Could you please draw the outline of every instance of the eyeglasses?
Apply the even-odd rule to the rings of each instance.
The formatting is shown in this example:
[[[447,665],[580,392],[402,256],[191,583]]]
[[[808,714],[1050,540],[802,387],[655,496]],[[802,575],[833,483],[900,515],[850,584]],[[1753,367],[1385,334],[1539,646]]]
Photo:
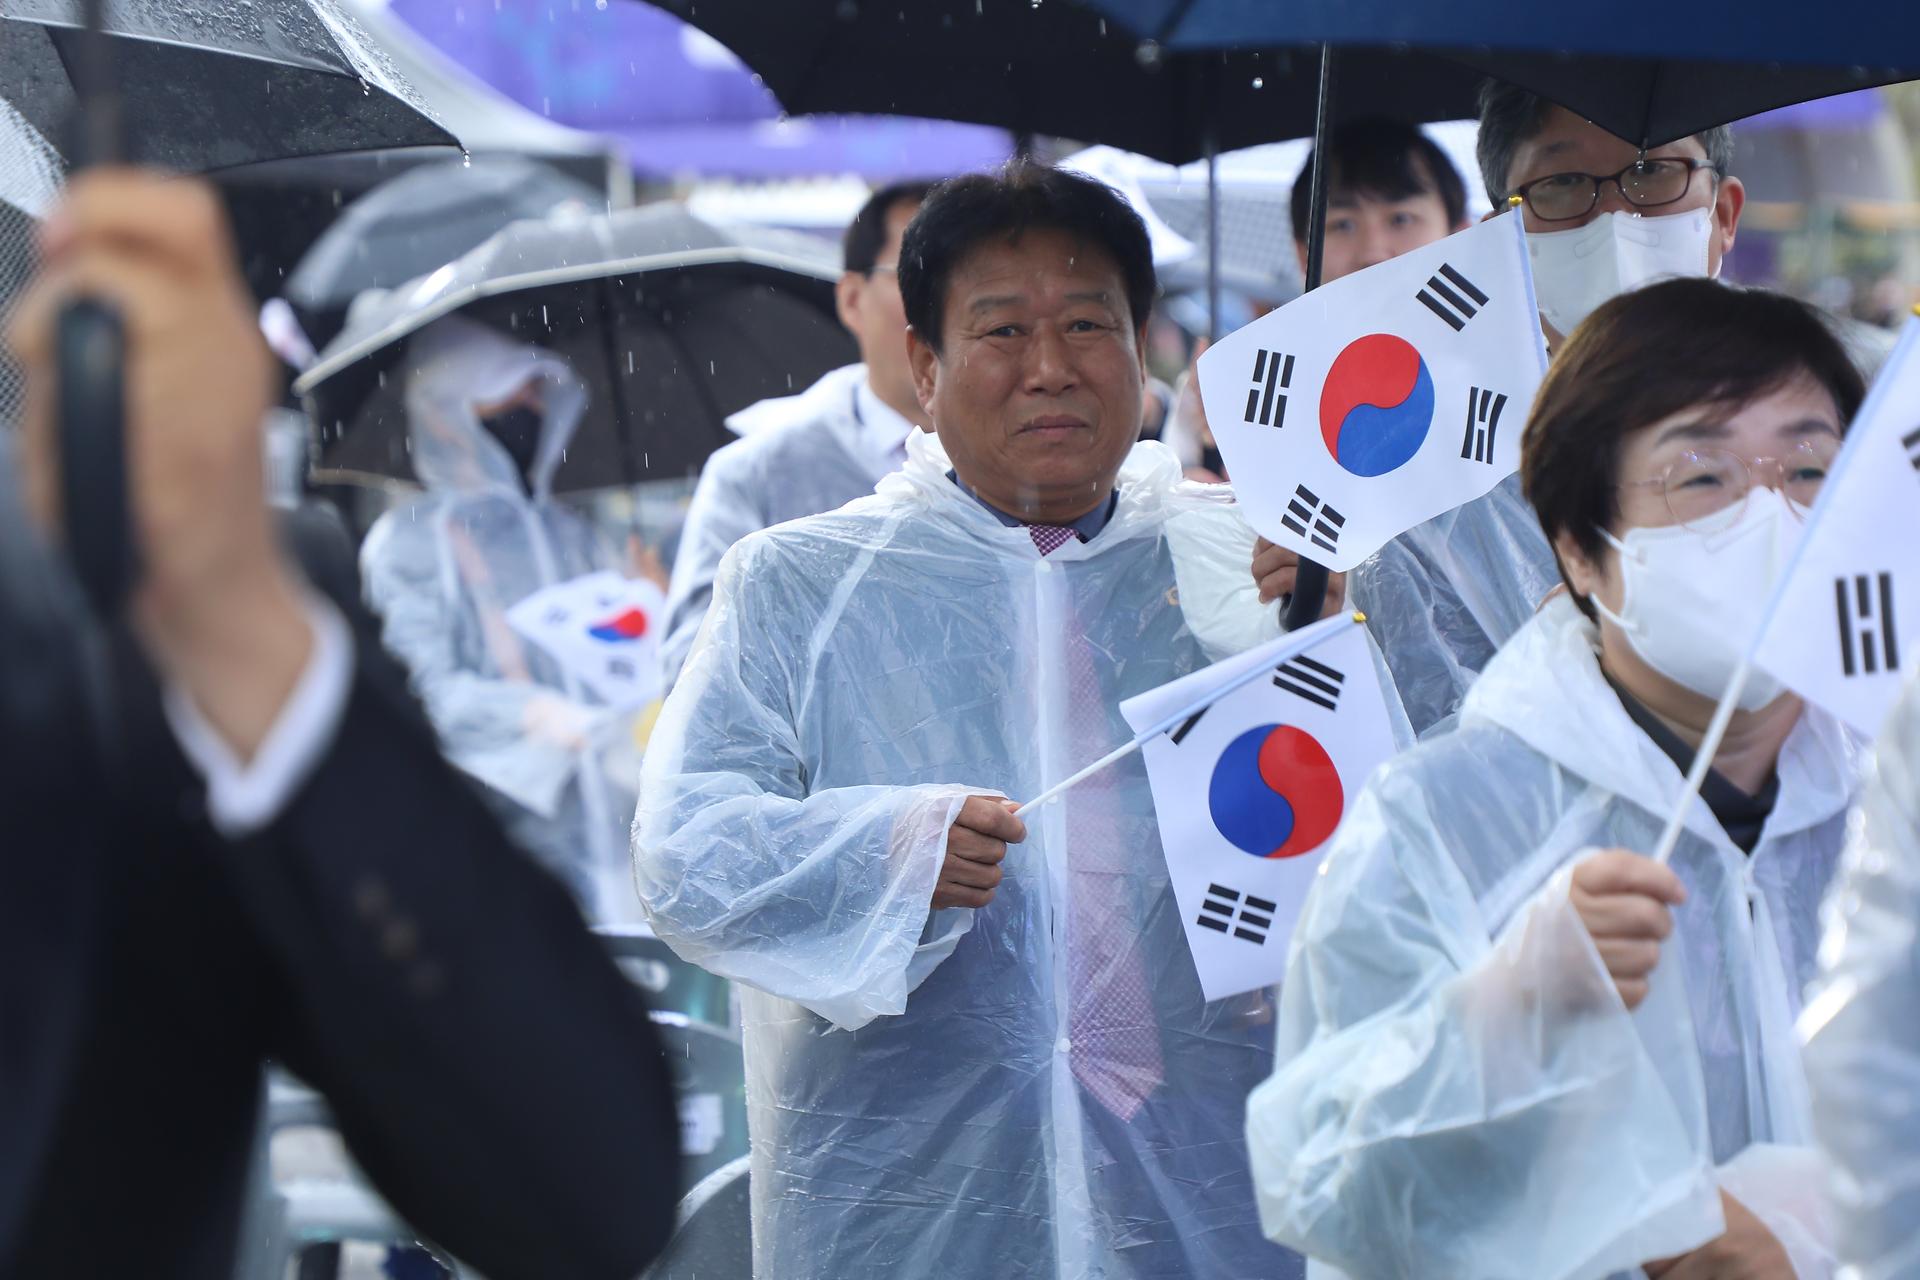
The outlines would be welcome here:
[[[1795,441],[1781,456],[1748,458],[1720,449],[1689,450],[1654,479],[1622,483],[1621,489],[1647,489],[1659,494],[1673,523],[1703,532],[1714,532],[1736,523],[1755,483],[1783,492],[1795,514],[1804,514],[1815,502],[1841,444],[1836,437],[1816,436]]]
[[[1532,214],[1541,221],[1562,221],[1583,217],[1598,204],[1602,187],[1608,183],[1614,184],[1628,203],[1639,208],[1655,208],[1678,202],[1688,194],[1695,171],[1718,172],[1708,161],[1675,156],[1671,158],[1640,158],[1612,175],[1599,175],[1577,172],[1552,174],[1524,184],[1514,190]]]

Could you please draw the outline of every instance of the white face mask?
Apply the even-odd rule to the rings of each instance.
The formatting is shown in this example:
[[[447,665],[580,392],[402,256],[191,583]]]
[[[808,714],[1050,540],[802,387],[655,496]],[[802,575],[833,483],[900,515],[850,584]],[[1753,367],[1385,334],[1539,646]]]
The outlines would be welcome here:
[[[1619,553],[1623,593],[1621,608],[1617,615],[1590,593],[1587,600],[1622,631],[1636,654],[1656,673],[1717,702],[1760,622],[1761,615],[1805,528],[1782,493],[1760,486],[1750,492],[1738,520],[1710,533],[1678,526],[1632,528],[1622,541],[1603,531],[1602,535]],[[1750,670],[1737,706],[1750,713],[1772,702],[1786,690],[1784,684],[1756,666]]]
[[[1526,235],[1538,304],[1545,320],[1565,336],[1593,311],[1613,297],[1661,278],[1709,276],[1708,252],[1712,226],[1711,208],[1662,216],[1643,216],[1617,212],[1604,213],[1585,225],[1566,231],[1530,232]]]

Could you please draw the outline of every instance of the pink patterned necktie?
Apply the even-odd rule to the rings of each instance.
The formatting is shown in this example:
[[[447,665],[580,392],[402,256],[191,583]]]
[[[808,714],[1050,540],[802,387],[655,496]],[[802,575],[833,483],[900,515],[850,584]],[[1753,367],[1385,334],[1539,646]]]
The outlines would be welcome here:
[[[1164,1078],[1164,1065],[1145,967],[1137,944],[1141,923],[1136,917],[1130,895],[1135,869],[1114,819],[1119,799],[1111,772],[1102,772],[1064,795],[1069,891],[1067,937],[1070,1011],[1068,1019],[1069,1059],[1075,1077],[1104,1107],[1123,1121],[1130,1121]],[[1069,608],[1066,652],[1069,740],[1088,756],[1107,747],[1110,731],[1105,697],[1079,617]],[[1043,557],[1078,538],[1072,527],[1028,525],[1029,535]]]

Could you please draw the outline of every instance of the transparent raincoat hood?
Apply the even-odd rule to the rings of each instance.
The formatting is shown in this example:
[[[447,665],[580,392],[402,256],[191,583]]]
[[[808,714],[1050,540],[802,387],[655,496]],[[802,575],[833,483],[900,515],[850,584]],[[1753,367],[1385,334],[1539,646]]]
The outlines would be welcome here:
[[[1854,833],[1825,904],[1820,978],[1810,993],[1802,1022],[1817,1134],[1829,1157],[1840,1259],[1859,1280],[1894,1280],[1920,1272],[1920,1163],[1920,1113],[1913,1104],[1920,1095],[1920,894],[1920,682],[1911,681],[1877,742]]]
[[[632,918],[623,851],[636,760],[627,716],[612,714],[575,678],[507,624],[505,612],[534,591],[617,565],[617,557],[582,517],[548,498],[547,486],[585,407],[584,393],[562,359],[464,319],[449,316],[414,337],[406,359],[409,445],[427,493],[381,516],[361,548],[362,571],[369,603],[382,619],[385,644],[406,664],[451,760],[497,793],[511,832],[565,878],[588,911],[605,920]],[[543,421],[526,492],[507,450],[481,426],[474,407],[497,401],[534,379],[542,381]],[[587,737],[585,748],[567,743],[560,724]]]
[[[710,604],[719,563],[728,549],[747,534],[791,519],[831,511],[868,494],[882,477],[858,446],[857,394],[866,377],[866,366],[857,363],[829,372],[800,394],[762,401],[732,416],[727,424],[742,437],[717,450],[706,463],[684,524],[672,571],[662,661],[667,685],[677,679]]]
[[[982,910],[928,910],[950,824],[969,793],[1030,797],[1130,736],[1118,702],[1276,634],[1275,610],[1259,606],[1248,569],[1254,537],[1229,501],[1182,481],[1172,454],[1149,442],[1129,455],[1109,524],[1041,559],[1026,529],[1007,526],[957,487],[935,436],[914,435],[905,469],[855,504],[749,536],[722,560],[708,622],[650,740],[633,840],[637,883],[652,927],[685,958],[743,984],[757,1273],[837,1277],[1199,1277],[1296,1275],[1298,1263],[1260,1237],[1242,1137],[1245,1096],[1272,1065],[1269,992],[1204,1004],[1162,858],[1147,780],[1137,756],[1030,816],[1028,841],[1010,849],[995,901]],[[1126,1119],[1103,1104],[1083,1081],[1126,1074],[1114,1048],[1129,1035],[1150,1037],[1164,1063],[1160,1083]],[[1146,981],[1149,1023],[1068,1034],[1116,991]],[[1089,966],[1089,937],[1129,938],[1134,960]],[[1075,650],[1095,659],[1097,698],[1067,674]]]
[[[1566,598],[1551,603],[1501,650],[1467,696],[1457,729],[1399,756],[1375,775],[1350,814],[1297,926],[1281,1008],[1277,1072],[1249,1101],[1249,1139],[1265,1224],[1272,1235],[1356,1276],[1575,1277],[1637,1272],[1638,1262],[1694,1248],[1721,1230],[1714,1182],[1751,1208],[1790,1252],[1802,1276],[1826,1275],[1826,1229],[1794,1023],[1816,955],[1816,906],[1838,856],[1858,766],[1858,746],[1836,721],[1809,707],[1780,753],[1778,800],[1752,856],[1741,853],[1697,801],[1671,864],[1688,889],[1647,1002],[1629,1016],[1566,896],[1567,869],[1593,846],[1651,850],[1683,781],[1673,762],[1631,722],[1599,670],[1592,627]],[[1684,1119],[1704,1106],[1704,1152]]]

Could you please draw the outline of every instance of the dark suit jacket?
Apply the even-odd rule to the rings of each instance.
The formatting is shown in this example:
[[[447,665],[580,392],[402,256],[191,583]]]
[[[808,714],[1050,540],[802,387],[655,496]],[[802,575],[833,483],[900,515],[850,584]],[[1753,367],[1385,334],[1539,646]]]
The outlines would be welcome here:
[[[677,1196],[676,1127],[669,1075],[638,995],[599,951],[563,890],[509,843],[470,787],[441,760],[432,734],[354,600],[335,594],[356,624],[357,672],[333,747],[279,819],[259,835],[229,843],[206,825],[202,787],[176,747],[138,649],[122,634],[109,646],[113,707],[90,736],[74,711],[84,683],[71,662],[51,662],[42,696],[7,708],[0,776],[0,1206],[0,1277],[174,1276],[221,1280],[229,1273],[265,1058],[280,1061],[326,1094],[350,1148],[390,1201],[416,1228],[495,1280],[523,1277],[633,1277],[666,1238]],[[314,580],[339,593],[339,557],[324,534],[300,537]]]

